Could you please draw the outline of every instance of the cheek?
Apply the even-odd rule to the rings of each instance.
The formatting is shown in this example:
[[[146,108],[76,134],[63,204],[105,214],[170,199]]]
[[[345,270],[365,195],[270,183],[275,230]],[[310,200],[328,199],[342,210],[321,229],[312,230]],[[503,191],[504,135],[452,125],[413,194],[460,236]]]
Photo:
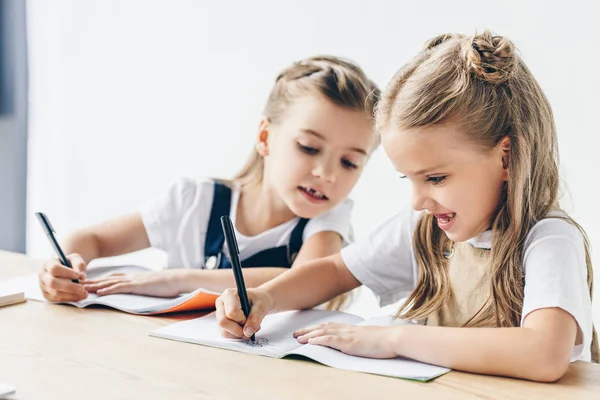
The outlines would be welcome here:
[[[306,176],[311,174],[312,168],[312,158],[297,151],[295,151],[287,154],[281,158],[276,166],[277,171],[276,173],[282,177],[282,179],[290,182],[304,179]]]
[[[439,191],[434,198],[435,201],[443,207],[454,212],[459,212],[470,209],[471,207],[470,201],[473,199],[465,193],[465,188],[461,185],[454,185],[451,187],[449,187],[444,190]]]
[[[338,179],[338,183],[337,187],[339,191],[344,193],[344,197],[348,195],[350,191],[351,191],[358,180],[360,176],[361,172],[359,171],[351,171],[343,170],[340,174],[340,178]]]
[[[307,156],[298,150],[295,145],[291,145],[283,146],[281,145],[276,148],[274,148],[271,154],[273,161],[272,163],[274,168],[280,171],[288,171],[300,168],[306,164],[306,160]]]
[[[450,185],[443,190],[439,191],[435,199],[439,204],[448,209],[463,215],[470,215],[474,216],[479,214],[488,212],[490,201],[491,201],[489,188],[486,186],[486,182],[489,186],[489,181],[481,181],[472,177],[466,179],[456,180]]]
[[[479,190],[473,194],[478,197],[478,208],[482,214],[484,213],[487,218],[492,215],[496,209],[500,200],[504,181],[499,179],[490,178],[490,174],[485,177],[486,179],[481,180],[478,186]]]

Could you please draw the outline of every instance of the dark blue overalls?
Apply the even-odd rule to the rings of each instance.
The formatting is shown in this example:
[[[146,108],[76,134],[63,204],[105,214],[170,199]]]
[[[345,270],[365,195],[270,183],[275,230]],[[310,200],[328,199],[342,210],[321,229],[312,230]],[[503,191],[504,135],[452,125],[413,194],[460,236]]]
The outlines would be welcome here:
[[[209,269],[226,268],[231,268],[231,265],[227,257],[223,257],[224,235],[219,217],[230,214],[232,190],[220,182],[214,182],[214,195],[204,248],[205,260],[205,268]],[[253,267],[283,267],[290,268],[303,243],[303,231],[309,219],[301,218],[293,230],[288,245],[266,249],[242,261],[241,259],[242,267],[246,268]]]

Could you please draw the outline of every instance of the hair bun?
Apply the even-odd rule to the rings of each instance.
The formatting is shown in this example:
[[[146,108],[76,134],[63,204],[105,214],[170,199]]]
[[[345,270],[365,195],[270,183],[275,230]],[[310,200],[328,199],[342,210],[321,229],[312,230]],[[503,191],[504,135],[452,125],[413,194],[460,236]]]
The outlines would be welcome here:
[[[462,35],[450,33],[445,33],[432,38],[426,42],[423,49],[428,50],[433,48],[449,40],[460,38],[462,37]]]
[[[494,84],[500,84],[507,81],[513,73],[516,66],[516,58],[514,45],[507,39],[501,36],[494,36],[491,32],[486,30],[484,33],[474,36],[466,42],[465,56],[468,69],[482,80]]]

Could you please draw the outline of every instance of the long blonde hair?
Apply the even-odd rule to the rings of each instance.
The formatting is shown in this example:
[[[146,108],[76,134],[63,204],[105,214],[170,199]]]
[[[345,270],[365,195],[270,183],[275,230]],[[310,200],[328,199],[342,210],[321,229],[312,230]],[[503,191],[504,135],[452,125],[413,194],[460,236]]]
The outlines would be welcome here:
[[[364,112],[373,118],[375,103],[379,97],[380,91],[376,84],[369,80],[361,68],[353,62],[338,57],[322,55],[309,58],[295,62],[279,74],[271,91],[264,109],[264,115],[273,123],[278,122],[281,118],[285,118],[285,112],[289,105],[293,103],[295,99],[312,94],[320,95],[334,104],[350,110]],[[255,148],[242,168],[234,177],[232,181],[243,185],[261,183],[263,179],[264,167],[264,160]],[[350,295],[346,293],[338,296],[325,304],[325,309],[338,310],[349,300]],[[371,151],[375,149],[379,143],[379,136],[375,134],[375,139]]]
[[[550,212],[559,210],[559,174],[557,136],[551,107],[541,88],[508,39],[486,31],[469,37],[457,34],[444,34],[430,40],[419,54],[396,74],[383,93],[376,112],[377,129],[397,127],[405,129],[428,126],[451,121],[459,123],[473,144],[484,151],[492,150],[506,135],[510,138],[511,147],[508,165],[510,179],[505,186],[491,226],[493,239],[491,254],[491,296],[481,309],[464,326],[514,327],[520,325],[524,293],[522,264],[526,236],[537,222],[547,217]],[[450,287],[447,261],[443,256],[443,251],[451,246],[450,241],[437,225],[431,215],[423,215],[418,222],[413,242],[419,273],[417,286],[397,313],[405,319],[421,319],[440,309],[450,296]],[[590,296],[592,296],[593,276],[588,239],[582,227],[569,217],[563,218],[577,227],[584,237]],[[592,359],[598,361],[597,336],[594,330],[592,345]]]

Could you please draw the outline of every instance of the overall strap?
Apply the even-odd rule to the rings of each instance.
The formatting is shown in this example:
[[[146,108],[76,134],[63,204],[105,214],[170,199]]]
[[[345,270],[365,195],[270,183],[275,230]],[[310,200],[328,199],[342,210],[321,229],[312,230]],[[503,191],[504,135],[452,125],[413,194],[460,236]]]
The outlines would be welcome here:
[[[266,249],[248,258],[241,261],[242,268],[263,267],[279,267],[290,268],[303,243],[303,235],[304,229],[309,219],[300,219],[292,231],[288,244],[286,245]],[[221,268],[232,268],[228,259],[224,258],[221,264]]]
[[[219,268],[223,261],[222,250],[225,239],[220,220],[221,216],[230,215],[232,190],[224,184],[214,181],[214,193],[212,206],[207,231],[204,248],[205,262],[205,268],[210,269]]]
[[[303,244],[303,235],[305,227],[309,220],[305,218],[301,218],[292,232],[289,243],[287,247],[288,251],[287,256],[289,263],[288,269],[293,263]]]

